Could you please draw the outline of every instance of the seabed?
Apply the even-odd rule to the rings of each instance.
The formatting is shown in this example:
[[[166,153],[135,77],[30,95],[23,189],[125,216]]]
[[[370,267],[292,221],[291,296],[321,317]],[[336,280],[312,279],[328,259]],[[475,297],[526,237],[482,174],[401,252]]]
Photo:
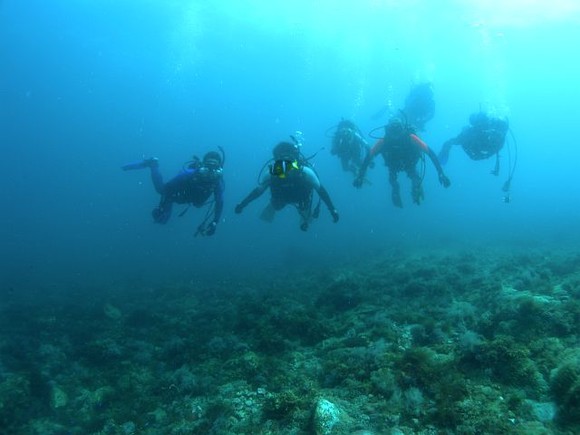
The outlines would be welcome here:
[[[362,262],[277,275],[275,280],[253,278],[190,283],[169,283],[164,286],[104,289],[97,294],[62,289],[60,295],[35,301],[8,298],[0,306],[0,434],[358,434],[580,434],[580,251],[521,250],[388,251]]]

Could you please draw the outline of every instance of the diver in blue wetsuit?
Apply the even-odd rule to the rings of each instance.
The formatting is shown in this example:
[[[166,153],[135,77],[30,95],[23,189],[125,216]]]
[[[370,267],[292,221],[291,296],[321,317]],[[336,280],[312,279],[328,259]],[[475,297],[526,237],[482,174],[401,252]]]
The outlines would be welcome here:
[[[157,158],[151,158],[122,166],[123,171],[150,168],[152,181],[156,191],[161,195],[160,204],[151,212],[155,223],[163,224],[167,223],[171,216],[173,203],[182,204],[190,204],[197,208],[211,203],[207,201],[213,193],[213,207],[209,210],[205,219],[198,228],[196,234],[210,236],[214,234],[223,210],[223,194],[224,190],[223,171],[224,155],[214,151],[206,153],[201,161],[196,157],[175,177],[165,183],[159,170],[159,163]],[[213,209],[213,218],[211,213]]]

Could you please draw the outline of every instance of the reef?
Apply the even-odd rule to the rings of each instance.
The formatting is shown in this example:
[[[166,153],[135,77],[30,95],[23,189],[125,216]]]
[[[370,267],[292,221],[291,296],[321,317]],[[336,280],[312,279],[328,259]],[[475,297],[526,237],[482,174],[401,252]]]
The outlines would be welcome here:
[[[49,300],[5,300],[0,307],[0,432],[14,434],[264,434],[476,434],[480,433],[539,434],[580,434],[580,254],[574,252],[522,251],[386,251],[362,262],[289,271],[266,279],[229,280],[225,275],[214,281],[175,283],[150,288],[119,287],[84,294],[76,300],[65,290]]]

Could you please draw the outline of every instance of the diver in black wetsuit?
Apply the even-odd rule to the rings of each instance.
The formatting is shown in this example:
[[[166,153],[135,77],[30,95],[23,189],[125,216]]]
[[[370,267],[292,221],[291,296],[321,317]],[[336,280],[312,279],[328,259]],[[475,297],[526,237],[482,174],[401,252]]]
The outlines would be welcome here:
[[[275,213],[288,205],[294,205],[298,210],[300,217],[300,229],[306,232],[312,220],[318,217],[320,202],[313,210],[313,192],[317,193],[321,201],[325,203],[335,223],[339,221],[339,215],[333,204],[327,191],[321,184],[318,176],[301,154],[297,145],[287,142],[280,142],[273,150],[273,163],[270,167],[269,174],[260,181],[259,185],[250,192],[235,208],[235,213],[240,214],[247,205],[261,196],[268,188],[271,193],[270,201],[260,216],[264,220],[270,222],[274,219]]]
[[[403,110],[407,123],[413,126],[418,131],[423,131],[427,122],[433,118],[435,113],[435,104],[433,88],[431,83],[425,82],[414,86],[409,92],[405,100],[405,104]]]
[[[435,154],[415,133],[413,126],[406,124],[398,117],[393,117],[385,127],[385,136],[377,141],[367,156],[353,185],[358,188],[362,186],[367,168],[376,155],[382,154],[389,173],[389,180],[392,191],[392,201],[395,206],[401,208],[402,204],[398,179],[398,173],[405,171],[412,184],[412,199],[415,204],[420,205],[424,197],[422,185],[422,178],[417,171],[417,164],[424,155],[428,156],[437,170],[440,184],[446,188],[450,187],[450,181],[445,174]]]
[[[483,160],[495,156],[495,166],[491,173],[494,175],[499,175],[500,166],[499,159],[499,153],[505,143],[506,137],[509,127],[507,120],[491,117],[482,111],[471,115],[469,119],[470,125],[463,128],[459,135],[448,140],[443,145],[438,156],[441,163],[444,164],[448,161],[450,150],[455,145],[460,145],[471,160]]]

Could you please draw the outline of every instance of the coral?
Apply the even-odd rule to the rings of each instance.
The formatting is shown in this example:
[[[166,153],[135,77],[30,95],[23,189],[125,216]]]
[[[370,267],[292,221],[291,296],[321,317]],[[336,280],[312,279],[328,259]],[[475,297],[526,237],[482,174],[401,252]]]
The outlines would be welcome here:
[[[200,387],[199,382],[197,378],[190,368],[184,365],[173,373],[168,380],[170,386],[176,388],[179,393],[184,394],[193,394],[195,395],[200,393]]]
[[[33,309],[16,306],[0,312],[0,432],[33,434],[96,433],[117,435],[167,433],[291,435],[306,433],[353,434],[514,433],[580,433],[580,354],[577,337],[580,331],[579,274],[573,266],[580,256],[508,252],[441,254],[392,250],[358,264],[335,265],[327,271],[312,273],[296,270],[270,279],[247,277],[234,282],[226,277],[189,285],[170,282],[146,293],[148,297],[115,287],[106,288],[74,306],[51,304]]]
[[[5,377],[0,384],[0,426],[8,433],[19,433],[18,426],[27,418],[25,412],[28,408],[31,397],[31,390],[30,381],[21,375],[10,374]]]
[[[321,292],[317,299],[316,304],[317,306],[335,311],[342,312],[354,308],[362,302],[362,296],[360,278],[350,275],[340,274],[326,289]]]
[[[563,425],[575,425],[580,429],[580,349],[577,348],[571,351],[570,353],[552,373],[550,380],[550,386],[554,400],[558,407],[558,422]]]
[[[390,398],[396,390],[397,386],[395,376],[391,370],[383,367],[379,369],[372,372],[370,377],[373,388],[374,393],[382,396],[386,399]]]
[[[499,336],[494,339],[476,346],[467,354],[467,358],[464,358],[464,363],[472,364],[478,367],[481,371],[485,372],[489,371],[494,378],[507,385],[524,387],[533,389],[539,387],[542,377],[538,372],[537,368],[534,363],[530,358],[529,350],[509,336]]]
[[[427,389],[434,385],[449,373],[451,361],[444,356],[438,354],[431,349],[426,347],[413,347],[405,351],[396,361],[394,365],[397,371],[399,385],[403,388],[407,388],[411,386],[416,386]]]
[[[285,390],[278,394],[272,394],[268,395],[264,403],[263,408],[264,415],[266,419],[283,420],[292,418],[293,413],[308,406],[311,401],[311,396],[301,394],[296,390]]]

